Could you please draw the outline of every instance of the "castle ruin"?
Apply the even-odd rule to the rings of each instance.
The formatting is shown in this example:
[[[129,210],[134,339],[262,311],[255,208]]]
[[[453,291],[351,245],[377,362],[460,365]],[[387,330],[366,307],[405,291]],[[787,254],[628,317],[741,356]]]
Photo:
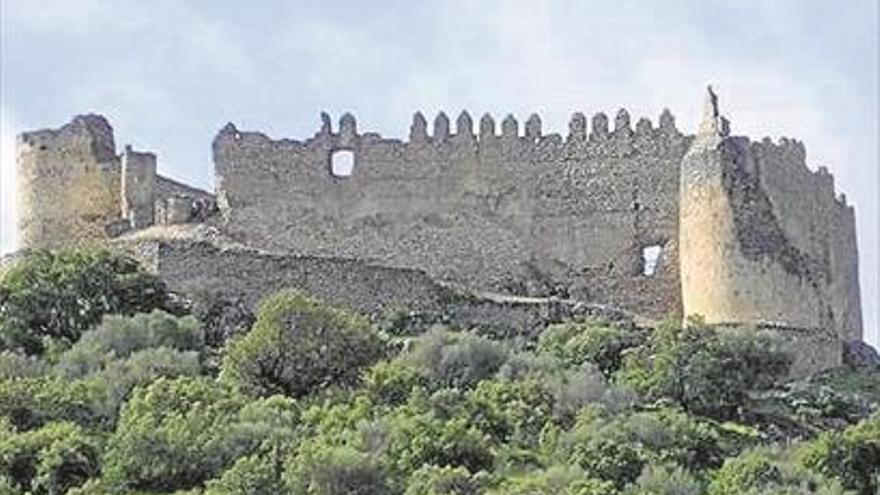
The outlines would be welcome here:
[[[350,263],[408,273],[477,293],[564,299],[605,304],[653,319],[672,314],[702,316],[709,324],[760,324],[833,334],[839,341],[861,340],[862,330],[854,210],[837,194],[828,169],[808,170],[803,143],[783,138],[777,143],[732,136],[710,88],[697,135],[680,133],[670,112],[663,111],[657,126],[644,117],[633,125],[627,111],[619,110],[611,123],[605,114],[573,114],[566,135],[544,134],[539,116],[531,115],[522,126],[510,115],[497,124],[488,114],[477,123],[464,111],[455,120],[455,133],[448,117],[441,112],[430,127],[420,112],[415,115],[406,142],[359,130],[353,115],[342,115],[336,131],[325,113],[318,133],[306,140],[275,139],[226,124],[213,141],[216,183],[213,195],[157,175],[155,155],[126,149],[117,156],[110,126],[101,116],[82,116],[58,130],[30,132],[19,136],[17,154],[21,194],[20,227],[24,248],[116,239],[134,243],[150,230],[160,244],[168,225],[207,225],[227,242],[261,254]],[[228,290],[243,278],[230,267],[212,271],[218,289]],[[363,297],[379,297],[375,285]],[[177,258],[176,269],[187,271],[186,263]]]

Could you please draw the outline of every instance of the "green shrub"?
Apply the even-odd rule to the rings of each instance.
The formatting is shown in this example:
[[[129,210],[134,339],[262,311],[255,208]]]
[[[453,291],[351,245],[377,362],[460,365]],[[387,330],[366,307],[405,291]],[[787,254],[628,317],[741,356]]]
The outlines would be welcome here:
[[[316,445],[310,449],[302,449],[288,461],[284,479],[288,488],[293,495],[369,495],[390,493],[386,475],[377,461],[371,456],[347,447],[329,447]]]
[[[440,467],[432,465],[426,465],[415,471],[410,477],[406,488],[405,495],[477,495],[482,492],[480,482],[466,469],[462,467]]]
[[[99,461],[100,453],[98,442],[87,435],[80,426],[70,423],[61,422],[47,424],[41,428],[17,434],[7,434],[0,436],[0,478],[5,478],[7,484],[22,493],[47,494],[64,494],[68,489],[81,485],[88,479],[98,474],[100,469]]]
[[[36,356],[30,355],[24,355],[7,350],[0,351],[0,380],[15,378],[29,378],[38,377],[45,374],[48,370],[48,366]]]
[[[588,411],[579,419],[577,424],[563,439],[562,460],[570,460],[585,469],[592,477],[613,482],[619,490],[635,481],[649,463],[672,462],[696,471],[719,466],[728,452],[729,440],[714,426],[672,409],[660,409],[607,418]]]
[[[136,386],[146,386],[159,377],[171,378],[188,376],[193,377],[198,376],[201,370],[198,355],[194,352],[182,352],[163,347],[137,351],[126,359],[119,359],[108,362],[103,369],[97,370],[79,380],[87,385],[90,390],[93,401],[91,405],[93,411],[109,425],[114,424],[122,405]]]
[[[635,390],[649,400],[672,399],[693,413],[721,419],[729,419],[741,416],[742,408],[747,404],[749,391],[768,389],[788,373],[791,358],[777,350],[777,344],[767,336],[716,330],[692,323],[682,328],[670,322],[652,332],[647,346],[639,348],[625,357],[623,367],[615,376],[618,381]]]
[[[474,473],[491,469],[495,456],[494,449],[495,443],[490,436],[472,424],[471,418],[463,417],[441,417],[433,410],[409,406],[400,409],[384,420],[387,430],[379,433],[385,439],[384,454],[391,466],[390,471],[395,475],[405,478],[424,465],[463,467]]]
[[[334,385],[350,386],[357,382],[362,369],[382,358],[386,352],[385,343],[368,323],[356,315],[324,305],[316,300],[292,291],[283,291],[268,298],[261,303],[255,323],[250,333],[229,343],[221,366],[221,378],[251,395],[267,396],[279,393],[293,397],[301,397]]]
[[[6,417],[18,432],[36,429],[49,422],[69,421],[87,428],[94,428],[99,426],[105,421],[95,410],[96,393],[89,385],[81,381],[69,382],[59,378],[47,376],[35,378],[13,379],[0,381],[0,417]]]
[[[188,489],[199,485],[216,476],[238,459],[255,451],[263,439],[240,415],[250,400],[229,388],[201,378],[186,378],[170,379],[160,378],[147,387],[136,389],[123,408],[116,430],[109,439],[105,455],[105,479],[116,489],[159,490]]]
[[[707,491],[707,495],[747,495],[782,494],[808,495],[812,494],[833,495],[844,495],[844,489],[837,481],[828,479],[796,466],[787,460],[784,452],[766,448],[757,448],[726,460],[723,466],[715,472]]]
[[[0,348],[19,350],[29,353],[42,353],[45,339],[56,339],[67,344],[76,342],[84,331],[99,322],[104,314],[131,314],[172,307],[164,285],[158,278],[141,270],[133,259],[104,250],[67,249],[58,251],[35,251],[18,260],[0,275]]]
[[[608,482],[590,478],[587,473],[575,466],[553,466],[546,470],[511,476],[506,479],[496,488],[488,491],[486,495],[612,495],[616,493],[614,486]]]
[[[409,359],[418,367],[425,372],[431,382],[438,387],[451,387],[466,388],[471,387],[478,382],[495,374],[509,358],[509,351],[501,344],[471,333],[452,333],[438,328],[417,339]]]
[[[800,465],[828,477],[837,479],[847,489],[853,490],[860,495],[871,495],[880,492],[880,413],[876,413],[873,417],[841,432],[827,432],[799,447],[795,455]]]
[[[675,464],[648,464],[634,483],[623,494],[628,495],[700,495],[705,492],[701,482],[685,469]]]
[[[375,403],[393,406],[405,403],[413,390],[417,387],[427,388],[429,384],[428,379],[422,371],[405,360],[400,358],[388,361],[380,361],[365,371],[362,380],[362,386],[366,393]]]
[[[646,338],[642,333],[632,330],[628,330],[590,320],[562,323],[549,326],[540,336],[537,349],[538,353],[549,353],[556,356],[573,365],[581,365],[585,363],[593,363],[607,378],[620,368],[625,350],[642,344]]]
[[[144,313],[131,316],[107,315],[95,329],[84,332],[80,340],[57,358],[56,373],[69,378],[75,378],[99,371],[112,361],[127,358],[137,351],[161,347],[182,351],[200,352],[204,348],[202,331],[197,320],[193,316],[177,317],[160,310],[155,310],[150,313]]]

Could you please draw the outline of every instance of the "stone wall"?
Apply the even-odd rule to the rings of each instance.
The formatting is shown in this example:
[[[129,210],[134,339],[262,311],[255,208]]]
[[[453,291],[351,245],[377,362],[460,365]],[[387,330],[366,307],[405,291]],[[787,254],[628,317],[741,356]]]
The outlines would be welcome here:
[[[102,241],[133,229],[140,229],[172,219],[174,223],[206,218],[215,212],[215,200],[211,194],[156,174],[156,155],[148,152],[135,152],[127,145],[123,154],[116,155],[113,129],[104,117],[91,114],[74,117],[72,121],[58,129],[48,129],[24,133],[17,137],[16,162],[18,177],[19,224],[22,248],[53,247]]]
[[[155,222],[156,158],[155,154],[138,152],[133,151],[130,146],[127,146],[121,158],[122,177],[121,186],[122,215],[129,220],[131,228],[143,228],[151,225]]]
[[[747,138],[729,136],[710,97],[708,113],[692,146],[682,162],[681,182],[680,231],[683,306],[686,314],[700,314],[711,323],[746,323],[764,321],[805,329],[830,329],[845,340],[861,339],[862,334],[853,209],[834,196],[832,179],[825,169],[813,173],[806,167],[804,146],[794,141],[752,143]]]
[[[414,117],[408,142],[358,132],[354,118],[347,114],[340,119],[339,132],[332,132],[328,116],[318,134],[305,142],[271,139],[260,133],[240,132],[230,123],[214,139],[217,197],[227,233],[243,243],[279,252],[360,259],[389,266],[419,268],[442,280],[456,282],[475,289],[517,294],[554,295],[612,304],[654,317],[680,310],[677,242],[678,167],[691,139],[677,131],[671,114],[664,113],[657,128],[644,118],[632,129],[628,112],[620,110],[611,129],[605,114],[594,115],[589,133],[585,116],[575,113],[566,139],[556,134],[542,135],[540,119],[532,115],[521,133],[514,117],[504,118],[499,135],[491,117],[483,116],[475,134],[470,116],[463,112],[457,119],[454,135],[444,113],[435,118],[432,135],[420,113]],[[342,150],[354,152],[354,168],[349,176],[334,175],[331,164],[333,153]],[[643,275],[642,249],[654,245],[664,248],[654,276]]]
[[[353,260],[265,253],[251,249],[230,247],[221,248],[211,243],[186,240],[129,240],[116,242],[117,246],[135,255],[147,269],[159,275],[170,289],[195,301],[222,301],[233,302],[253,311],[261,299],[277,291],[290,288],[302,290],[330,304],[353,310],[379,321],[395,320],[400,326],[407,326],[408,322],[437,323],[499,337],[536,337],[548,324],[579,316],[589,316],[629,324],[633,324],[633,316],[610,307],[556,299],[528,299],[474,294],[438,283],[420,270],[376,266]]]
[[[42,130],[20,134],[16,144],[16,153],[18,180],[19,224],[22,246],[27,247],[55,247],[65,244],[94,241],[105,238],[104,224],[120,217],[120,164],[116,155],[112,129],[103,116],[87,115],[74,118],[71,122],[57,130]]]

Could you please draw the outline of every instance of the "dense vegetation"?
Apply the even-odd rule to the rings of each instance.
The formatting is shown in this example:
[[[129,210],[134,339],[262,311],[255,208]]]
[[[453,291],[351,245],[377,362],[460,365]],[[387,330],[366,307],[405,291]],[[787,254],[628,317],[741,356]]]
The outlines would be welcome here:
[[[430,327],[410,335],[385,336],[371,321],[290,290],[264,300],[248,330],[217,339],[217,305],[182,304],[129,259],[101,251],[66,251],[57,253],[37,252],[16,262],[0,280],[0,493],[69,494],[128,493],[369,495],[581,495],[876,494],[880,483],[880,371],[839,370],[797,382],[784,382],[790,360],[769,336],[713,330],[697,321],[683,327],[669,321],[653,331],[583,319],[550,326],[536,342],[501,342],[462,329]]]

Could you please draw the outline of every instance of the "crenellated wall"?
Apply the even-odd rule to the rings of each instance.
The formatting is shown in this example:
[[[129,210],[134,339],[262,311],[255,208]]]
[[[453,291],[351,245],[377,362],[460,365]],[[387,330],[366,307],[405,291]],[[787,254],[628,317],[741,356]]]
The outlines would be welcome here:
[[[249,251],[222,251],[206,245],[166,247],[162,276],[191,291],[205,284],[232,297],[254,297],[290,283],[351,305],[413,306],[440,299],[447,289],[485,299],[528,300],[512,296],[560,296],[552,299],[601,303],[654,319],[673,313],[702,316],[710,323],[762,326],[783,329],[806,346],[801,354],[813,356],[806,367],[821,369],[839,357],[828,332],[848,341],[862,339],[862,328],[854,211],[836,191],[828,169],[809,170],[804,145],[793,140],[751,142],[748,138],[730,136],[729,123],[719,115],[716,96],[710,90],[696,136],[683,135],[667,110],[655,126],[646,118],[633,125],[625,109],[613,116],[573,114],[566,135],[543,133],[541,119],[533,114],[522,125],[510,115],[497,124],[489,114],[476,121],[464,111],[453,122],[442,112],[429,122],[417,112],[406,141],[360,131],[352,114],[342,115],[336,131],[325,113],[318,133],[306,140],[274,139],[227,124],[213,140],[217,198],[222,221],[202,228],[227,244],[247,247]],[[23,246],[46,247],[96,240],[152,225],[203,221],[215,211],[215,196],[157,175],[155,155],[127,150],[116,156],[112,130],[103,116],[80,116],[62,128],[22,134],[18,142]],[[491,306],[491,320],[502,315],[493,305],[458,309],[478,313]],[[657,264],[645,258],[646,248],[661,250]],[[157,238],[188,229],[158,229]],[[333,162],[354,157],[351,170]]]
[[[677,241],[679,164],[691,140],[676,129],[672,115],[665,111],[657,128],[644,118],[633,129],[628,112],[620,110],[611,126],[605,114],[593,116],[589,133],[585,116],[574,114],[567,137],[542,134],[540,117],[532,115],[522,129],[512,115],[502,120],[499,133],[491,116],[482,116],[475,132],[472,119],[465,111],[457,117],[454,134],[448,117],[442,113],[434,119],[432,134],[423,115],[415,114],[408,141],[385,139],[374,133],[359,133],[353,116],[344,114],[335,133],[326,114],[320,131],[308,141],[273,140],[262,134],[238,131],[231,123],[222,129],[213,143],[218,200],[228,234],[247,244],[279,252],[360,259],[393,266],[425,269],[435,277],[481,290],[534,295],[560,295],[613,304],[657,316],[680,310]],[[335,176],[330,165],[334,151],[354,151],[354,168],[350,176]],[[663,253],[655,274],[643,275],[642,248],[653,245],[663,246]]]
[[[683,307],[686,315],[699,314],[712,323],[772,322],[792,327],[811,329],[828,328],[847,341],[861,339],[862,331],[854,214],[843,198],[835,198],[833,180],[824,167],[813,173],[807,168],[805,148],[801,143],[783,138],[777,145],[767,140],[755,144],[744,137],[731,137],[717,112],[717,104],[710,92],[704,123],[682,163],[681,182],[680,232]]]

